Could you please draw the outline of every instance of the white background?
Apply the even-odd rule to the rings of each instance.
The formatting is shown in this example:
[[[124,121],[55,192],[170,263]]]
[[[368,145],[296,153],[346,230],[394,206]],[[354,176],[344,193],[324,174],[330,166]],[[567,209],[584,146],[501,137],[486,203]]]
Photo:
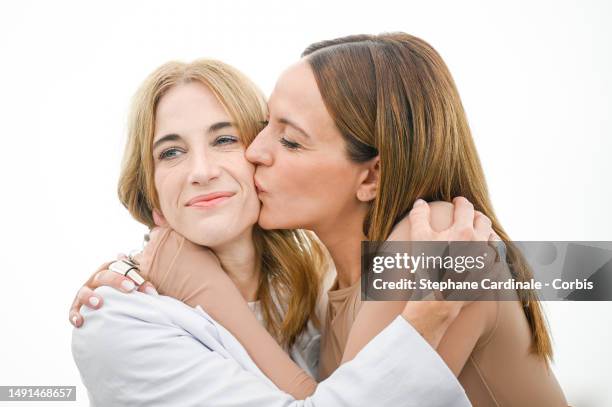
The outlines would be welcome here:
[[[69,405],[87,406],[87,397],[70,353],[71,327],[67,318],[68,307],[79,286],[102,262],[139,245],[145,228],[133,221],[116,198],[116,184],[125,136],[126,115],[130,97],[146,74],[167,60],[216,57],[245,71],[269,94],[280,71],[298,58],[304,47],[315,41],[348,34],[402,30],[424,38],[442,54],[455,77],[467,111],[498,216],[514,240],[612,240],[611,189],[612,33],[610,27],[612,8],[607,1],[519,1],[497,2],[435,1],[304,2],[220,1],[213,2],[149,1],[109,2],[3,2],[0,8],[0,175],[1,179],[0,286],[0,385],[78,385],[78,401]],[[556,352],[555,372],[573,406],[612,406],[608,367],[612,361],[612,303],[547,303]]]

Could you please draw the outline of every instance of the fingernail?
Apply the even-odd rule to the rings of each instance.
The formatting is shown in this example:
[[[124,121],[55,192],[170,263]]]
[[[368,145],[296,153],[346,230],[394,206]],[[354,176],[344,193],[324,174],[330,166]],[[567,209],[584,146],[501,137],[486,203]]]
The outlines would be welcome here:
[[[158,294],[157,290],[154,287],[150,286],[146,286],[144,292],[145,290],[145,293],[153,295],[158,295]]]
[[[78,318],[76,315],[72,317],[72,322],[75,327],[77,327],[77,324]]]
[[[417,199],[413,205],[413,209],[414,208],[418,206],[420,206],[426,203],[423,199]]]
[[[94,296],[92,296],[89,298],[89,302],[92,306],[96,307],[99,303],[100,302],[98,298]]]
[[[134,290],[135,286],[134,282],[126,279],[121,282],[121,286],[124,290],[129,291],[130,291]]]

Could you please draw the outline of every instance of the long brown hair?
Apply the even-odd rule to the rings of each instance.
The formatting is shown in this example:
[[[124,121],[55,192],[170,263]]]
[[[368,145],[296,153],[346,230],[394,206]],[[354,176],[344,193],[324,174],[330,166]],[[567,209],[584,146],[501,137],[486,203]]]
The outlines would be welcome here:
[[[387,238],[395,224],[407,213],[416,199],[451,201],[456,196],[464,196],[480,211],[491,219],[494,230],[507,245],[508,260],[517,278],[524,281],[531,277],[531,272],[519,251],[515,248],[495,215],[489,196],[484,175],[457,89],[449,71],[439,54],[422,39],[403,33],[390,33],[378,35],[355,35],[312,44],[302,54],[311,67],[327,109],[346,142],[348,156],[355,162],[365,162],[380,154],[380,177],[378,190],[364,223],[364,234],[372,241],[382,241]],[[531,291],[522,298],[524,311],[531,329],[535,354],[552,359],[552,348],[543,311],[535,292]]]
[[[160,208],[157,192],[154,183],[154,166],[152,150],[156,107],[162,96],[171,88],[182,83],[199,82],[207,86],[216,96],[231,117],[245,146],[250,144],[262,128],[267,114],[267,105],[262,93],[247,77],[233,67],[216,60],[200,59],[188,64],[180,62],[168,62],[157,69],[146,78],[134,97],[129,121],[127,142],[118,187],[119,199],[136,220],[150,227],[154,226],[152,211]],[[266,328],[283,347],[290,348],[311,317],[316,323],[315,311],[320,285],[320,275],[327,267],[326,251],[313,233],[302,230],[285,230],[265,231],[255,224],[254,241],[261,274],[257,295],[260,302]]]

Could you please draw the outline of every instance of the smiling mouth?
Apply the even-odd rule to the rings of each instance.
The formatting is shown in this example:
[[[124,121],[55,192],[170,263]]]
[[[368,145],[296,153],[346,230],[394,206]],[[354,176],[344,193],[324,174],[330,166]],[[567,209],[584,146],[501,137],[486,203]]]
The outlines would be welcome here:
[[[226,201],[236,194],[232,192],[215,192],[208,194],[204,195],[200,195],[190,200],[185,206],[194,208],[199,209],[209,208],[214,207]]]
[[[213,198],[215,199],[205,200],[199,201],[189,205],[189,207],[198,208],[208,208],[213,207],[231,198],[230,196],[222,196],[224,197]]]

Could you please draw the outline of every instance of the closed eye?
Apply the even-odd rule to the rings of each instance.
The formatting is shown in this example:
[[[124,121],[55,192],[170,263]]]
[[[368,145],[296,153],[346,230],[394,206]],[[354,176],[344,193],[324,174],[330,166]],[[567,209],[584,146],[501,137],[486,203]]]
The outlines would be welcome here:
[[[282,145],[291,150],[297,150],[302,147],[299,143],[292,141],[289,140],[284,137],[281,137],[279,140]]]

